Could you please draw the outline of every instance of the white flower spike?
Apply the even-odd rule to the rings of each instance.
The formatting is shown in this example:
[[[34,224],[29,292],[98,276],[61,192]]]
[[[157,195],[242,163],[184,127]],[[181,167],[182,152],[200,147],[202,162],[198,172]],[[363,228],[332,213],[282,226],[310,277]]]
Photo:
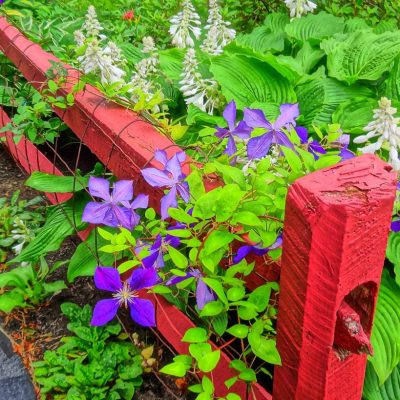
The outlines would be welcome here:
[[[199,39],[201,34],[200,23],[201,25],[200,18],[190,0],[184,0],[182,3],[182,11],[181,11],[170,19],[171,25],[169,31],[172,37],[172,44],[179,48],[194,47],[194,38]]]
[[[316,10],[317,5],[313,2],[309,0],[284,0],[285,4],[289,8],[290,12],[290,17],[293,18],[299,18],[303,15],[307,14],[309,12],[313,12],[315,8]]]
[[[389,149],[389,162],[398,172],[400,169],[400,163],[398,151],[400,147],[400,130],[399,126],[400,118],[393,116],[397,113],[397,109],[391,106],[391,100],[384,97],[379,100],[379,108],[374,110],[374,119],[363,129],[368,133],[357,137],[352,141],[357,144],[370,142],[370,139],[377,138],[377,141],[358,149],[363,153],[374,153],[383,147]]]

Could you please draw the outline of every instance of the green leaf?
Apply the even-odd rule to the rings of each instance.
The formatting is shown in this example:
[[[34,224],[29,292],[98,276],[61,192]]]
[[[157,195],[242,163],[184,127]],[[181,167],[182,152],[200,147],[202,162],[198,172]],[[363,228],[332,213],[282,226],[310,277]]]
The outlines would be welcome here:
[[[210,69],[216,79],[221,86],[222,92],[228,101],[234,99],[239,109],[246,107],[255,102],[292,103],[296,102],[296,96],[288,80],[281,75],[267,63],[259,59],[242,55],[223,55],[212,58]]]
[[[34,171],[24,184],[30,187],[39,191],[50,193],[71,193],[82,190],[87,187],[88,183],[88,178],[79,176],[62,176],[44,173],[39,171]]]
[[[175,362],[168,364],[159,370],[161,371],[159,372],[166,374],[178,377],[182,377],[186,376],[187,368],[186,364],[179,362]]]
[[[227,245],[233,241],[235,237],[235,235],[225,230],[221,231],[217,230],[212,232],[208,237],[204,243],[204,246],[201,253],[207,254],[211,254],[222,248],[227,248]]]
[[[178,208],[170,208],[169,211],[169,216],[175,220],[181,222],[188,224],[197,223],[198,221],[197,219],[193,217],[183,210]]]
[[[356,85],[349,86],[330,78],[317,78],[309,81],[296,87],[296,91],[300,107],[301,113],[304,117],[304,124],[310,128],[314,125],[319,126],[331,123],[333,114],[339,105],[351,99],[365,97],[371,98],[374,94],[367,88]]]
[[[25,307],[26,303],[22,294],[14,290],[12,290],[7,292],[0,295],[0,311],[2,311],[6,313],[10,313],[15,307]]]
[[[216,293],[218,297],[224,304],[228,304],[228,302],[224,289],[222,285],[218,280],[206,277],[201,280],[208,286]]]
[[[182,69],[185,52],[183,49],[174,48],[170,49],[164,50],[158,52],[160,62],[160,66],[162,71],[168,78],[178,84],[181,79]]]
[[[336,155],[329,155],[321,157],[315,162],[314,168],[317,170],[337,164],[341,159],[341,157]]]
[[[38,230],[34,239],[17,257],[10,261],[12,263],[27,261],[36,261],[42,256],[49,252],[57,250],[65,239],[68,236],[75,232],[75,227],[79,232],[87,225],[82,223],[81,218],[83,209],[87,201],[85,196],[76,196],[66,202],[48,208],[49,210],[44,226]]]
[[[258,287],[251,292],[249,296],[248,301],[256,306],[256,311],[261,312],[265,311],[265,310],[268,305],[271,293],[271,290],[275,287],[275,283],[268,283]]]
[[[216,350],[206,354],[201,358],[197,360],[198,362],[198,368],[203,372],[207,372],[205,373],[212,371],[217,365],[220,359],[221,354],[221,350]]]
[[[387,98],[400,101],[400,56],[398,56],[395,61],[393,65],[387,78],[383,81],[382,85],[382,89],[383,93]]]
[[[328,59],[327,63],[329,75],[347,83],[351,84],[361,79],[366,80],[376,80],[380,78],[384,72],[390,69],[391,64],[400,53],[400,32],[388,32],[378,35],[368,32],[362,31],[350,34],[346,40],[339,43],[328,55]]]
[[[227,328],[227,332],[231,334],[231,335],[241,339],[243,339],[247,337],[249,330],[248,326],[241,324],[237,324],[235,325],[234,325],[228,329]]]
[[[368,361],[366,372],[364,384],[363,395],[363,400],[392,400],[400,398],[400,365],[398,365],[394,368],[392,372],[383,385],[381,385],[373,367],[371,363]]]
[[[257,380],[256,375],[253,369],[247,368],[246,369],[241,372],[240,371],[239,378],[247,382],[256,382]]]
[[[218,301],[212,301],[206,304],[205,304],[204,308],[200,311],[200,316],[204,317],[209,316],[215,316],[221,313],[224,309],[223,303],[221,301],[217,300]]]
[[[237,223],[250,226],[262,226],[262,221],[253,213],[249,211],[241,211],[236,213],[235,213],[232,220],[232,223],[237,224]]]
[[[339,18],[325,12],[320,12],[316,14],[308,14],[307,16],[300,18],[294,18],[285,28],[286,33],[291,37],[304,42],[309,40],[313,43],[319,43],[322,39],[331,37],[337,33],[343,32],[345,26],[343,18]]]
[[[240,287],[234,287],[230,288],[227,292],[227,296],[230,301],[238,301],[242,299],[245,296],[246,292],[244,287],[242,286]]]
[[[170,255],[171,259],[175,265],[179,268],[184,269],[188,266],[188,261],[186,257],[180,252],[171,246],[168,246],[168,254]]]
[[[183,338],[182,339],[183,342],[194,343],[206,342],[208,339],[208,335],[206,330],[202,328],[198,327],[194,328],[191,328],[186,331]]]
[[[77,247],[68,265],[67,278],[69,282],[73,282],[77,277],[86,276],[93,276],[97,265],[112,265],[115,259],[114,254],[101,252],[97,252],[96,246],[101,247],[105,245],[109,242],[99,235],[97,235],[94,229],[89,235],[87,239]],[[103,232],[106,230],[111,228],[103,228]]]
[[[382,277],[379,293],[371,339],[371,342],[374,349],[374,356],[369,359],[372,364],[379,379],[380,384],[383,384],[390,375],[395,367],[399,364],[400,360],[400,288],[391,277],[388,271],[384,269]]]

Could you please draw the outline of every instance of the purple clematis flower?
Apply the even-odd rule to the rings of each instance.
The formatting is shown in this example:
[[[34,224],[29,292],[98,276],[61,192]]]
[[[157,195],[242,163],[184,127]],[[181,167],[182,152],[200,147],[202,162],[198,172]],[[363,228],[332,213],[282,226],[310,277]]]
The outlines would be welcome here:
[[[223,113],[223,116],[227,122],[228,128],[216,127],[217,131],[215,135],[221,139],[228,138],[227,146],[224,152],[229,156],[232,156],[237,150],[237,148],[234,136],[244,139],[249,138],[252,130],[244,121],[240,121],[236,127],[236,115],[237,111],[235,102],[232,100],[226,107]]]
[[[396,219],[398,220],[393,220],[390,227],[391,231],[396,232],[394,233],[400,232],[400,219]]]
[[[187,182],[183,182],[186,176],[182,171],[181,164],[185,159],[187,155],[183,152],[178,152],[169,159],[168,159],[165,151],[161,150],[157,150],[155,154],[155,159],[159,161],[163,166],[163,170],[152,168],[146,168],[141,171],[144,178],[152,187],[166,187],[171,189],[161,200],[161,216],[163,220],[169,217],[168,210],[170,207],[177,208],[177,194],[179,193],[183,200],[187,203],[190,198],[189,187]]]
[[[168,252],[168,245],[175,248],[180,245],[180,238],[168,235],[164,238],[159,234],[156,238],[153,244],[150,248],[150,255],[142,259],[143,266],[146,268],[163,268],[165,264],[164,261],[164,254]]]
[[[100,198],[104,202],[89,202],[84,209],[82,217],[82,221],[86,222],[114,227],[122,226],[128,229],[132,229],[132,211],[128,208],[124,206],[132,200],[133,196],[133,186],[132,181],[122,180],[115,183],[112,191],[110,195],[110,184],[108,180],[102,178],[90,177],[88,186],[89,188],[89,193],[94,197]]]
[[[217,296],[215,292],[205,284],[202,280],[203,276],[201,272],[197,269],[190,269],[185,276],[174,276],[167,281],[166,284],[167,286],[174,285],[185,280],[193,277],[196,281],[196,303],[199,310],[202,310],[207,303],[217,300]]]
[[[300,139],[301,144],[306,144],[307,146],[307,151],[313,155],[315,160],[318,160],[320,156],[317,154],[326,154],[327,152],[320,144],[319,142],[308,137],[308,132],[307,128],[300,126],[295,128],[296,132]]]
[[[291,126],[295,126],[295,121],[299,114],[299,109],[298,104],[284,104],[280,106],[281,114],[272,125],[266,118],[262,110],[245,108],[244,111],[244,119],[247,125],[253,128],[265,128],[267,131],[260,136],[254,137],[249,140],[247,147],[247,154],[249,159],[257,159],[265,157],[267,155],[272,144],[293,148],[293,145],[286,134],[282,129],[284,128],[288,129]]]
[[[131,202],[133,203],[125,202],[121,202],[122,205],[128,209],[130,209],[131,215],[131,222],[130,220],[131,229],[139,224],[140,218],[140,217],[136,212],[135,210],[140,208],[141,209],[145,209],[148,207],[149,199],[149,195],[140,194]]]
[[[114,318],[119,308],[123,306],[130,309],[130,314],[133,320],[140,325],[148,327],[156,325],[155,318],[155,310],[151,301],[144,299],[138,298],[138,290],[153,287],[159,280],[157,273],[154,269],[138,269],[134,270],[130,278],[123,283],[121,280],[120,275],[117,269],[110,267],[105,267],[97,266],[94,277],[95,284],[98,289],[113,292],[112,299],[108,299],[100,300],[94,308],[91,324],[95,326],[100,326],[106,324]]]
[[[341,148],[341,152],[337,155],[340,156],[342,160],[346,160],[355,157],[355,154],[349,150],[348,151],[348,147],[350,143],[350,135],[348,134],[342,134],[337,140],[335,143],[336,144]]]
[[[248,254],[252,253],[256,255],[261,256],[265,254],[270,251],[282,246],[282,234],[279,234],[276,240],[271,246],[264,248],[259,245],[246,245],[239,247],[239,248],[236,255],[233,259],[233,265],[238,263],[245,258]]]

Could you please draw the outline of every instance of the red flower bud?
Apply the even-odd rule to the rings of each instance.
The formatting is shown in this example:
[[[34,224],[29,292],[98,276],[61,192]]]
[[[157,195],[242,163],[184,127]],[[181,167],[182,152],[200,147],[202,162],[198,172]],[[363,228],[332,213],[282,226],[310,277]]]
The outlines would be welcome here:
[[[125,20],[127,20],[132,21],[134,18],[134,12],[133,10],[129,10],[124,13],[122,18]]]

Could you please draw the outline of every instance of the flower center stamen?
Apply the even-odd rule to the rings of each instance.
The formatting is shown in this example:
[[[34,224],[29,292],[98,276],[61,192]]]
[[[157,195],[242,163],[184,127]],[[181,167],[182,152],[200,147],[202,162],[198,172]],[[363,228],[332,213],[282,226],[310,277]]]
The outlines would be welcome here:
[[[134,298],[138,297],[138,292],[134,290],[132,290],[128,282],[124,282],[123,287],[112,295],[112,296],[118,300],[120,306],[124,306],[123,305],[127,308],[129,303],[132,303]]]

